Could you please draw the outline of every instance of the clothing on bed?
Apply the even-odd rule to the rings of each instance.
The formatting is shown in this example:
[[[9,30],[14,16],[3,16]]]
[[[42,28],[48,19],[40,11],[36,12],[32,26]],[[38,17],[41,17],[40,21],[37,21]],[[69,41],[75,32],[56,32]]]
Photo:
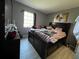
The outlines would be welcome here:
[[[60,39],[66,36],[65,32],[62,32],[61,30],[55,29],[55,31],[47,30],[47,29],[39,29],[39,30],[35,30],[33,29],[33,31],[35,31],[35,32],[37,35],[40,36],[45,42],[52,42],[53,43],[57,42]],[[55,32],[56,31],[56,32]]]

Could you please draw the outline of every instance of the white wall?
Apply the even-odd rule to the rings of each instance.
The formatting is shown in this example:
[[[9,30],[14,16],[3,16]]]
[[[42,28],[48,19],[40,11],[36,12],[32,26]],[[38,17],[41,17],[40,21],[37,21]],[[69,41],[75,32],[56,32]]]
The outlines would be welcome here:
[[[74,8],[66,10],[61,11],[54,13],[48,14],[48,21],[49,19],[48,23],[49,22],[53,21],[54,17],[57,13],[68,12],[69,12],[68,21],[66,22],[71,23],[72,23],[69,31],[68,39],[73,39],[73,29],[75,24],[75,20],[78,15],[79,17],[79,7],[75,8]]]
[[[79,7],[75,8],[70,9],[57,12],[49,14],[48,15],[49,22],[52,21],[53,21],[54,17],[57,13],[69,12],[68,21],[66,22],[73,23],[74,23],[74,21],[79,14]]]
[[[36,26],[37,24],[42,25],[47,25],[47,22],[45,22],[49,19],[47,19],[47,15],[38,11],[34,9],[24,5],[20,3],[14,1],[14,3],[13,7],[14,5],[13,10],[13,23],[15,19],[15,23],[18,28],[18,29],[21,33],[23,35],[27,35],[27,29],[23,27],[23,14],[22,10],[25,10],[31,12],[36,13]]]
[[[7,25],[10,21],[11,23],[11,11],[12,13],[11,8],[11,0],[5,0],[5,25]]]

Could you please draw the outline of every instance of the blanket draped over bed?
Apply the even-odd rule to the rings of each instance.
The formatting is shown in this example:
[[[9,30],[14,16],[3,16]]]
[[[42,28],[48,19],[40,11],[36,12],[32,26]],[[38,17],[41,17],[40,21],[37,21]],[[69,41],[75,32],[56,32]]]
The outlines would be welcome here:
[[[59,36],[58,33],[53,32],[55,31],[50,31],[46,29],[40,29],[36,30],[34,29],[30,31],[34,31],[37,35],[41,37],[43,41],[48,42],[46,43],[50,42],[54,43],[58,41],[58,39],[60,39],[66,36],[65,32],[59,33]],[[57,39],[54,38],[55,36],[56,34],[56,38],[58,36],[62,37]],[[62,33],[63,33],[63,34],[62,35]]]

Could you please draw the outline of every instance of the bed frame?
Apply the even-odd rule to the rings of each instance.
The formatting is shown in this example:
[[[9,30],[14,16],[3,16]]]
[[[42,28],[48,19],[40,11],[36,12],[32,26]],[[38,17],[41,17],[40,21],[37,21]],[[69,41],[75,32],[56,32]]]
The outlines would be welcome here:
[[[33,31],[29,31],[28,34],[29,34],[28,37],[29,42],[30,42],[37,52],[41,58],[42,59],[46,59],[49,55],[55,51],[60,47],[63,45],[66,45],[66,40],[67,36],[63,38],[55,43],[54,44],[52,43],[47,43],[43,41],[41,37],[40,37]],[[58,27],[62,27],[64,29],[62,30],[66,32],[66,35],[68,35],[68,33],[70,26],[71,23],[56,23],[52,26]]]

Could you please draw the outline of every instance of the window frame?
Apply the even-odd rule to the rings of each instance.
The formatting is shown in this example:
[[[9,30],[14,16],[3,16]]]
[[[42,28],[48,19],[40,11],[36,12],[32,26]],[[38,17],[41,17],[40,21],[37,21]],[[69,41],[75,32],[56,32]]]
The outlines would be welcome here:
[[[33,26],[32,27],[36,25],[36,13],[31,12],[27,11],[24,11],[23,14],[24,16],[24,12],[28,12],[33,14],[34,15],[33,19],[34,18],[33,22]],[[24,27],[24,20],[25,20],[23,15],[23,26],[24,28],[28,28],[29,27]],[[29,28],[31,28],[30,26]]]

